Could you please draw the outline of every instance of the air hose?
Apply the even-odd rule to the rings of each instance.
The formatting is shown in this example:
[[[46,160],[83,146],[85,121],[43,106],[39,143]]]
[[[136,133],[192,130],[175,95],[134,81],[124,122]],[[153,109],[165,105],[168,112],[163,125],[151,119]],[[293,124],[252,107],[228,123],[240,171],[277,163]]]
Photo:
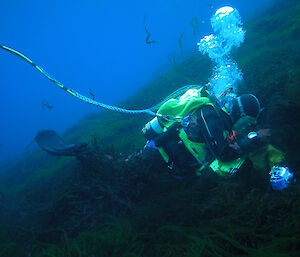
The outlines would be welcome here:
[[[144,113],[156,116],[155,110],[157,106],[157,105],[153,107],[148,109],[138,110],[130,110],[113,106],[98,102],[90,98],[83,95],[72,89],[65,86],[57,80],[50,75],[26,56],[19,52],[13,49],[3,45],[0,45],[1,48],[19,57],[24,60],[30,64],[40,72],[47,78],[52,82],[65,91],[78,99],[87,103],[90,104],[100,107],[114,111],[130,114],[139,114]]]

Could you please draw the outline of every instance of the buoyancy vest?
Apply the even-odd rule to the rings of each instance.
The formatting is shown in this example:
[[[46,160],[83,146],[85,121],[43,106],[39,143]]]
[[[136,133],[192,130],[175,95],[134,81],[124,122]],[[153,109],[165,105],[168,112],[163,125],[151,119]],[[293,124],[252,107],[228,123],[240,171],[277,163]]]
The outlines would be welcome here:
[[[158,109],[157,114],[158,119],[160,124],[164,125],[164,131],[166,132],[168,128],[176,122],[185,123],[189,115],[193,114],[198,108],[208,105],[216,107],[212,100],[208,97],[201,94],[201,90],[197,89],[190,89],[178,99],[171,99],[166,102]],[[237,171],[243,163],[245,159],[243,158],[239,158],[230,162],[221,162],[220,160],[212,158],[208,159],[207,157],[208,149],[207,144],[203,143],[194,142],[189,139],[186,133],[184,128],[179,130],[178,136],[181,140],[186,148],[195,159],[198,164],[198,168],[196,170],[196,175],[201,175],[201,172],[204,168],[209,166],[217,175],[224,176],[231,175]],[[172,161],[169,156],[165,151],[163,146],[159,146],[158,150],[162,156],[165,162],[169,164],[170,167],[172,167]],[[222,111],[226,111],[223,107]]]
[[[159,121],[163,126],[167,128],[176,122],[181,122],[190,114],[199,107],[205,105],[213,105],[210,99],[206,97],[201,96],[201,91],[196,89],[190,89],[178,99],[171,99],[166,102],[159,108],[157,112],[157,116]],[[170,119],[167,118],[170,117]]]

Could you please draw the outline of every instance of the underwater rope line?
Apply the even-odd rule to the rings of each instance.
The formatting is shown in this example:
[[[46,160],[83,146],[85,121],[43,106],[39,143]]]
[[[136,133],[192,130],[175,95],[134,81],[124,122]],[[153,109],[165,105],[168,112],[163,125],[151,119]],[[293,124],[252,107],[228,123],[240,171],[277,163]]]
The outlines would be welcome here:
[[[113,106],[98,102],[90,98],[83,95],[72,89],[65,86],[57,80],[51,76],[45,71],[40,67],[37,65],[30,59],[21,53],[11,48],[7,47],[3,45],[0,45],[1,48],[21,58],[30,64],[40,72],[47,78],[52,82],[68,93],[82,101],[86,102],[87,103],[114,111],[131,114],[138,114],[145,113],[156,116],[155,115],[157,114],[152,110],[155,110],[158,105],[148,109],[138,110],[130,110]]]
[[[90,98],[83,95],[72,89],[65,86],[60,82],[50,75],[26,56],[18,51],[3,45],[0,45],[1,48],[17,56],[24,60],[30,64],[40,72],[47,78],[52,82],[68,93],[82,101],[86,102],[86,103],[107,109],[123,113],[132,114],[139,114],[144,113],[160,117],[168,121],[173,121],[182,122],[185,117],[181,117],[170,115],[164,115],[156,113],[156,112],[162,104],[171,99],[177,97],[189,89],[202,87],[198,85],[190,85],[184,86],[178,89],[172,93],[159,103],[154,106],[150,108],[139,110],[131,110],[113,106],[98,102]]]

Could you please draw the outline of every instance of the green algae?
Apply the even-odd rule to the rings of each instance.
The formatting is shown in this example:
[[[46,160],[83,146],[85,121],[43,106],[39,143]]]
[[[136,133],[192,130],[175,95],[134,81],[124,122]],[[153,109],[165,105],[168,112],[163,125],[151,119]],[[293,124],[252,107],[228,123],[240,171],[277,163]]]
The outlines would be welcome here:
[[[216,192],[217,188],[213,188],[208,194],[196,188],[188,190],[181,185],[162,197],[150,198],[152,207],[145,208],[142,203],[134,217],[116,222],[103,224],[99,227],[87,232],[80,233],[74,238],[68,238],[65,232],[59,244],[46,243],[38,245],[34,244],[30,256],[47,256],[51,257],[70,256],[74,257],[81,256],[159,256],[167,257],[186,256],[276,256],[298,256],[300,252],[299,243],[299,210],[293,207],[299,206],[300,200],[284,202],[285,199],[292,199],[293,194],[298,195],[300,188],[296,187],[291,191],[286,191],[281,195],[273,194],[266,194],[258,190],[253,190],[247,194],[243,188],[236,185],[236,192],[229,192],[232,188],[232,183],[223,183],[217,186],[221,193]],[[231,206],[226,214],[220,215],[220,210],[215,207],[216,203],[223,202],[223,206]],[[138,222],[136,221],[159,215],[157,220],[150,223],[144,221]],[[162,210],[158,214],[153,205],[161,206]],[[231,199],[230,203],[225,203],[223,199]],[[184,215],[189,217],[185,220],[181,219]],[[181,203],[175,203],[174,199],[178,199]],[[174,205],[165,205],[171,201]],[[196,214],[190,213],[192,209]],[[237,198],[242,198],[238,203]],[[243,197],[239,194],[243,191]],[[198,197],[202,195],[208,198]],[[215,190],[216,195],[212,194]]]

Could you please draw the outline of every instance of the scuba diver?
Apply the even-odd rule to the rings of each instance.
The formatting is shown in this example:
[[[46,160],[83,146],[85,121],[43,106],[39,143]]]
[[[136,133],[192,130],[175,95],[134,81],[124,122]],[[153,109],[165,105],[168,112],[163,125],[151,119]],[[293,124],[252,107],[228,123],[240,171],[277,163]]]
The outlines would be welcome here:
[[[222,177],[227,177],[232,175],[238,171],[247,160],[252,161],[254,167],[263,170],[269,170],[273,167],[270,173],[271,177],[271,185],[274,190],[280,190],[288,186],[293,178],[293,173],[290,173],[287,167],[276,166],[284,161],[284,154],[279,150],[267,143],[271,135],[269,129],[261,129],[257,130],[257,119],[260,113],[260,103],[256,96],[252,94],[244,94],[232,100],[230,113],[216,97],[210,94],[205,88],[197,88],[189,90],[177,99],[171,99],[166,102],[158,109],[156,117],[146,124],[142,131],[145,137],[148,141],[143,152],[154,155],[153,151],[159,152],[173,174],[178,175],[183,175],[196,173],[197,175],[206,176],[218,175]],[[181,119],[175,117],[185,117]]]
[[[146,148],[158,149],[164,160],[172,170],[179,169],[188,172],[191,168],[196,169],[200,172],[206,167],[209,166],[220,175],[224,175],[226,172],[234,173],[241,165],[243,161],[240,157],[244,156],[263,145],[267,140],[270,135],[269,130],[260,130],[255,133],[256,125],[256,120],[260,111],[260,104],[258,100],[254,95],[248,94],[243,95],[233,100],[232,105],[232,110],[230,114],[227,111],[215,97],[209,94],[207,90],[202,88],[189,90],[178,99],[171,99],[162,105],[157,112],[158,116],[145,125],[142,131],[147,140]],[[181,120],[172,119],[167,120],[168,115],[176,117],[185,117]]]
[[[131,154],[127,159],[142,158],[158,162],[163,159],[173,176],[179,177],[194,175],[205,177],[216,175],[223,177],[231,176],[241,169],[246,160],[251,160],[255,168],[262,170],[269,170],[273,167],[271,173],[271,184],[274,190],[280,190],[288,186],[293,178],[293,173],[289,172],[287,167],[276,166],[284,161],[284,154],[279,150],[269,144],[270,129],[257,129],[257,119],[261,110],[259,101],[254,94],[244,94],[232,100],[231,111],[227,111],[220,101],[203,87],[190,85],[188,90],[181,95],[166,101],[159,107],[155,118],[148,122],[142,130],[142,134],[148,140],[142,152]],[[46,130],[39,132],[35,139],[39,146],[50,154],[64,156],[75,156],[80,160],[84,160],[87,144],[83,143],[67,145],[54,131]],[[281,173],[285,170],[285,176]]]

